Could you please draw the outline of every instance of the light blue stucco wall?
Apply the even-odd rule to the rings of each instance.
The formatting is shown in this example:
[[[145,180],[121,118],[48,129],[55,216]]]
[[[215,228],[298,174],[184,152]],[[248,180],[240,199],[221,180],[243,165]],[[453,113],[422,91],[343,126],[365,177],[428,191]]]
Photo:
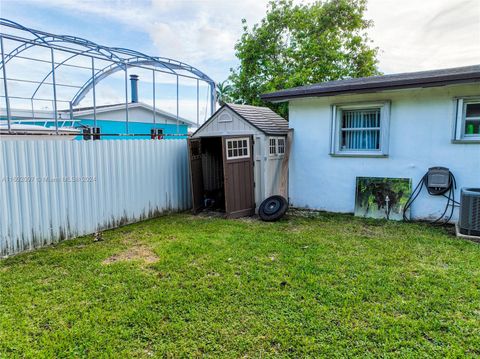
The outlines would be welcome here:
[[[152,128],[163,129],[163,134],[177,134],[177,124],[158,124],[138,122],[129,122],[128,129],[129,134],[148,134]],[[100,127],[101,133],[110,134],[126,134],[126,125],[125,121],[97,120],[97,127]],[[150,139],[150,136],[133,136],[129,137],[115,136],[102,136],[101,139]],[[178,129],[178,134],[183,134],[187,135],[188,131],[188,126],[186,125],[179,124]],[[93,119],[80,119],[82,125],[93,126],[94,124]],[[171,136],[170,138],[178,138],[178,136]],[[170,136],[164,136],[166,140]],[[179,138],[186,138],[186,136],[182,136]]]
[[[148,123],[144,122],[132,122],[134,121],[128,123],[128,130],[129,134],[149,134],[152,128],[163,129],[164,139],[181,138],[187,138],[188,130],[188,126],[184,124],[178,124],[178,134],[183,134],[186,136],[168,136],[168,134],[173,135],[177,135],[177,124],[172,124],[158,123],[154,125],[152,122]],[[126,134],[126,121],[103,120],[96,120],[97,126],[101,128],[101,133],[110,134]],[[101,139],[150,139],[150,136],[102,136]],[[94,119],[77,119],[74,124],[77,128],[79,125],[92,126],[94,125]],[[45,120],[33,121],[26,121],[23,119],[13,117],[11,121],[20,120],[22,124],[31,124],[43,126],[45,124]],[[46,127],[55,127],[55,122],[47,122]],[[65,121],[65,126],[72,126],[72,122],[68,121]],[[63,124],[63,120],[59,121],[59,126]],[[83,139],[83,136],[79,136],[75,139]],[[0,118],[0,120],[6,120],[6,118]]]
[[[430,167],[441,166],[450,168],[457,180],[456,198],[459,199],[460,187],[480,187],[480,143],[470,144],[452,143],[455,112],[454,96],[480,96],[480,84],[474,85],[459,85],[435,88],[413,89],[367,94],[348,95],[294,100],[289,105],[289,122],[294,131],[293,142],[289,164],[289,190],[290,202],[293,206],[310,208],[335,212],[354,212],[356,176],[387,177],[404,177],[411,178],[414,187]],[[333,104],[375,101],[391,100],[391,108],[389,146],[389,154],[387,158],[343,157],[334,157],[330,155],[331,122],[331,108]],[[446,198],[427,195],[425,189],[412,206],[412,217],[418,219],[429,219],[437,217],[443,212]],[[454,219],[459,215],[456,209]]]

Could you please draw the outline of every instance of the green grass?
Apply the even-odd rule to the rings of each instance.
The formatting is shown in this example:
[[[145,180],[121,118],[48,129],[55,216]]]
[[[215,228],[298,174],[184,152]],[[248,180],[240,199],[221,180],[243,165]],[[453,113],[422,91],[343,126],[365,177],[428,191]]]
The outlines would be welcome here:
[[[226,357],[327,357],[364,356],[443,357],[480,356],[480,244],[457,239],[443,229],[422,225],[359,219],[348,215],[317,214],[289,216],[277,223],[264,223],[253,220],[226,220],[180,214],[168,216],[104,232],[103,241],[95,242],[91,236],[64,242],[56,246],[12,257],[0,262],[0,357],[58,358],[149,357],[182,357],[203,356]]]

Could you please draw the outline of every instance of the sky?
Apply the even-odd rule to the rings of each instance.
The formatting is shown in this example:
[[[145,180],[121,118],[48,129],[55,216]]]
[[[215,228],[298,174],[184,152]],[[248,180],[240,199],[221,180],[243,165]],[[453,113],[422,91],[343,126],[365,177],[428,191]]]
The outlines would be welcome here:
[[[242,32],[241,18],[245,18],[249,26],[259,22],[266,12],[267,0],[160,0],[142,1],[124,0],[120,1],[106,0],[0,0],[0,16],[30,27],[54,33],[76,35],[104,45],[130,48],[155,56],[171,57],[197,67],[219,83],[227,78],[231,67],[237,67],[234,46]],[[395,73],[480,64],[480,0],[369,0],[366,17],[375,23],[369,33],[373,45],[379,48],[379,70],[385,73]],[[173,107],[173,99],[169,98],[168,108]]]

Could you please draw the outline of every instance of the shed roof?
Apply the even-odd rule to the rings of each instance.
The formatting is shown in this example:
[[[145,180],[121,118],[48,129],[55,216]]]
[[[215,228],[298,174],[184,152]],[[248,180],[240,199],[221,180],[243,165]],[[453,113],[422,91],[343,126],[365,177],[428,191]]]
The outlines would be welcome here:
[[[451,84],[480,82],[480,65],[474,65],[472,66],[460,67],[427,71],[405,73],[349,79],[319,83],[310,85],[291,88],[261,95],[261,99],[269,101],[285,101],[293,98],[330,96],[348,93],[361,93],[374,92],[383,90],[407,88],[443,86]]]
[[[211,122],[220,111],[225,108],[228,108],[249,124],[268,135],[286,135],[288,132],[288,121],[277,114],[269,108],[256,106],[247,105],[231,104],[230,103],[224,105],[219,109],[204,123],[195,131],[194,135],[200,132],[207,124]]]
[[[288,133],[288,121],[287,121],[269,108],[256,106],[233,104],[224,105],[232,110],[245,120],[262,131],[267,134],[279,134],[283,135]]]

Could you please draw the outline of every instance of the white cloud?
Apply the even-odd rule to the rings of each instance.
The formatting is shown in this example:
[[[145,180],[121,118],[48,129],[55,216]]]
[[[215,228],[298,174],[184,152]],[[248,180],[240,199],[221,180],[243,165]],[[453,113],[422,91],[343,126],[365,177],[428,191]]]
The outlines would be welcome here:
[[[184,61],[196,66],[220,80],[228,75],[228,68],[235,63],[234,46],[242,31],[241,19],[246,18],[250,26],[257,22],[264,16],[268,0],[154,0],[150,2],[132,1],[99,1],[43,0],[37,4],[66,8],[81,15],[86,13],[116,20],[125,26],[135,28],[148,33],[159,54]],[[373,19],[376,26],[369,32],[374,43],[381,51],[379,55],[381,70],[387,73],[466,65],[480,62],[480,0],[369,0],[367,17]]]
[[[375,26],[370,32],[370,36],[381,51],[379,55],[380,69],[387,73],[434,69],[476,64],[480,64],[480,0],[471,0],[370,0],[367,16],[374,20]]]
[[[232,0],[228,1],[218,0],[154,0],[150,3],[135,1],[86,1],[64,0],[43,0],[35,3],[40,6],[61,8],[80,14],[91,14],[120,22],[125,26],[145,31],[150,37],[162,56],[178,59],[192,64],[209,60],[234,61],[234,45],[242,31],[241,19],[246,18],[252,24],[258,21],[264,15],[268,0]]]
[[[228,1],[216,0],[185,0],[173,1],[153,0],[153,9],[160,9],[161,13],[149,33],[155,43],[168,53],[169,47],[162,47],[166,44],[177,43],[171,47],[180,53],[171,52],[176,56],[185,56],[190,60],[222,60],[229,61],[234,58],[234,44],[241,34],[242,30],[241,18],[245,18],[252,22],[258,22],[265,13],[267,0],[232,0]]]
[[[180,60],[199,68],[218,82],[228,77],[230,67],[235,65],[234,45],[242,32],[241,18],[245,18],[250,27],[261,20],[265,13],[268,0],[176,0],[126,1],[32,0],[39,7],[60,9],[80,17],[87,15],[103,18],[111,25],[123,27],[145,33],[151,40],[153,51],[138,48],[132,43],[130,48]],[[374,27],[368,31],[374,45],[380,47],[379,60],[380,70],[386,73],[404,72],[469,65],[480,63],[480,0],[370,0],[366,17],[374,21]],[[116,73],[97,87],[97,104],[122,103],[125,99],[123,87],[123,73]],[[39,81],[46,72],[42,63],[34,65],[17,60],[17,69],[9,69],[10,77],[26,78]],[[196,101],[191,89],[184,89],[186,95],[180,98],[180,116],[196,121]],[[176,101],[171,94],[163,94],[158,90],[157,95],[158,107],[176,114]],[[83,84],[85,73],[63,73],[59,71],[57,82]],[[25,84],[11,81],[9,85],[10,95],[31,96],[32,84],[27,90]],[[208,110],[206,91],[201,90],[200,123],[206,118]],[[176,81],[174,77],[158,74],[157,84],[170,85]],[[48,24],[43,24],[35,17],[27,25],[47,31],[51,30]],[[57,96],[70,99],[77,89],[59,88]],[[141,79],[140,86],[150,86],[150,74],[136,70]],[[30,100],[13,100],[12,106],[20,108],[30,108]],[[51,98],[51,87],[47,85],[41,88],[37,97]],[[142,101],[149,103],[152,101],[150,92],[141,87]],[[49,102],[36,101],[35,108],[52,107]],[[87,106],[92,104],[90,93],[80,105]],[[81,58],[74,61],[78,65],[89,66],[89,62]],[[196,86],[195,82],[183,81],[181,87]],[[22,2],[18,8],[21,13],[26,3]],[[110,45],[115,45],[115,39],[108,39]],[[62,59],[61,54],[57,54],[57,62]],[[90,40],[102,42],[101,37]],[[58,106],[63,108],[66,104],[62,103]],[[64,21],[60,16],[58,23]],[[75,35],[75,28],[70,33]]]
[[[88,15],[104,18],[108,23],[143,32],[150,38],[154,49],[151,54],[174,58],[188,63],[202,70],[216,80],[220,81],[227,77],[231,66],[235,65],[234,46],[242,31],[241,19],[246,18],[250,27],[264,16],[268,0],[178,0],[124,1],[32,0],[39,7],[60,9],[80,17]],[[381,71],[389,73],[459,66],[480,63],[480,0],[369,0],[368,9],[366,16],[374,21],[374,27],[369,32],[375,46],[380,48],[379,58]],[[49,31],[49,24],[43,24],[35,27]],[[157,81],[170,82],[175,78],[165,78]],[[149,81],[146,74],[141,81]],[[131,48],[136,49],[136,44],[131,44]],[[27,5],[22,2],[19,9]],[[63,22],[61,16],[58,21]],[[101,41],[94,37],[94,41]]]
[[[226,30],[212,24],[212,19],[207,16],[201,14],[193,21],[178,21],[171,23],[167,21],[154,23],[150,31],[150,35],[156,46],[168,57],[184,59],[190,63],[197,63],[207,59],[211,60],[230,61],[234,57],[233,46],[237,37],[235,33]]]

